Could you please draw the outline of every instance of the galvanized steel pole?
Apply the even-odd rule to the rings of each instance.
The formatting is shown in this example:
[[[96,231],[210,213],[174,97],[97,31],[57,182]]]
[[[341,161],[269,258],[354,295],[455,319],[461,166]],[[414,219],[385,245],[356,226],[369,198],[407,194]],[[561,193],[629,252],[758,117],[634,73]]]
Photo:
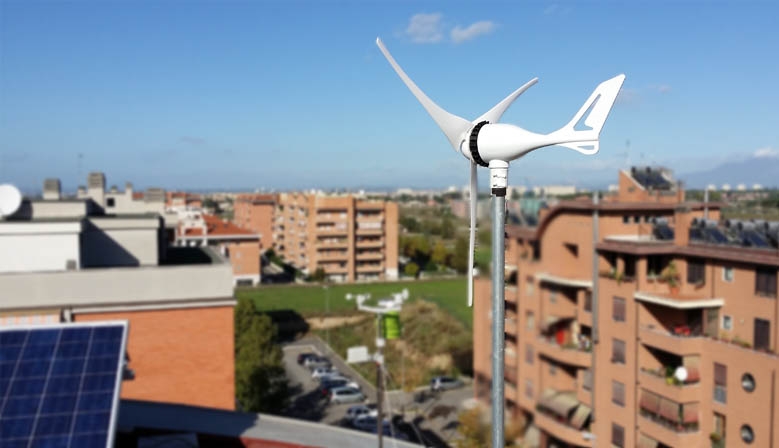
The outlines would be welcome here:
[[[492,211],[492,361],[492,448],[501,448],[505,446],[504,431],[504,308],[504,301],[505,287],[504,283],[505,255],[505,200],[506,188],[493,188]]]

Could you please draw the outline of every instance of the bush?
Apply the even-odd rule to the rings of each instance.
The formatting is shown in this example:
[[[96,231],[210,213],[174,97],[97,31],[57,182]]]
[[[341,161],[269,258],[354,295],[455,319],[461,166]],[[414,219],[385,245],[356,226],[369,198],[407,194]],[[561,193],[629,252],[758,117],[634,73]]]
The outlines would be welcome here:
[[[412,262],[405,264],[404,271],[405,275],[409,276],[410,277],[416,277],[419,271],[419,267],[416,263]]]

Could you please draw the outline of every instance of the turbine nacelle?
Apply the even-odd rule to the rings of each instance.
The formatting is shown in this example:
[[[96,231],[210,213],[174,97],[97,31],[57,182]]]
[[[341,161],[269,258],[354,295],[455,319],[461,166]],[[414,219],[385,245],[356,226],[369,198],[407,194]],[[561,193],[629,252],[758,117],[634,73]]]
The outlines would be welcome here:
[[[475,241],[475,225],[477,185],[477,165],[490,168],[490,185],[494,195],[505,196],[509,162],[539,148],[555,145],[563,146],[586,155],[598,153],[600,133],[625,79],[625,75],[621,74],[598,85],[570,122],[558,130],[548,134],[537,134],[514,125],[498,123],[503,114],[516,98],[538,81],[537,77],[516,90],[487,112],[473,121],[469,121],[446,111],[430,99],[407,75],[388,51],[381,40],[377,38],[376,43],[394,70],[444,133],[453,148],[471,161],[470,180],[470,199],[471,225],[469,243],[469,260],[468,291],[469,305],[472,304],[473,283],[472,272]]]

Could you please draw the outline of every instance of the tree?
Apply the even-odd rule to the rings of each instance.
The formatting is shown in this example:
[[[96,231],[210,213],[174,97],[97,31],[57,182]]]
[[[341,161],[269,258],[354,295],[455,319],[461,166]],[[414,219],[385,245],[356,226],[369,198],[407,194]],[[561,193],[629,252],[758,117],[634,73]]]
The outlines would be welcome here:
[[[456,448],[477,448],[491,445],[491,424],[484,417],[480,408],[474,408],[462,412],[458,417],[458,431],[462,437],[456,443]],[[505,425],[504,430],[504,446],[515,446],[515,441],[522,433],[526,425],[524,419],[520,418]]]
[[[446,247],[444,243],[439,240],[434,246],[431,253],[431,261],[435,263],[440,265],[445,263],[447,256],[448,252]]]
[[[455,228],[454,224],[449,216],[445,216],[442,221],[440,230],[440,234],[442,238],[446,239],[450,239],[454,237],[455,233]]]
[[[468,257],[469,259],[468,241],[463,238],[459,238],[456,240],[454,252],[452,255],[450,262],[451,267],[455,269],[459,273],[463,274],[468,272]]]
[[[416,277],[419,271],[419,267],[416,263],[412,262],[405,264],[404,271],[405,275],[412,277]]]
[[[235,367],[236,397],[243,411],[252,412],[263,412],[278,413],[286,406],[288,398],[288,382],[283,365],[281,348],[274,343],[277,330],[269,316],[257,314],[251,300],[240,300],[235,309]]]
[[[315,271],[311,277],[311,281],[317,282],[321,282],[325,280],[327,276],[325,271],[322,267],[318,267]]]

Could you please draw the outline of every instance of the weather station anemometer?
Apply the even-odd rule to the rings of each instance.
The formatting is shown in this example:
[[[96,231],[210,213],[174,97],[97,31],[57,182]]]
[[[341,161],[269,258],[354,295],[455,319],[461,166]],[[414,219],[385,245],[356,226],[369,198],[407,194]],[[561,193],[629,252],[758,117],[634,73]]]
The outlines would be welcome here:
[[[474,120],[469,121],[446,111],[430,99],[407,75],[388,51],[381,39],[377,38],[376,42],[379,48],[396,73],[444,133],[454,150],[470,161],[470,218],[468,276],[468,305],[473,306],[473,274],[475,239],[477,195],[477,166],[489,168],[492,199],[492,334],[492,379],[504,379],[504,320],[496,317],[504,316],[504,268],[505,198],[508,185],[508,173],[509,163],[539,148],[559,145],[587,155],[598,153],[600,133],[625,79],[625,75],[621,74],[600,83],[567,125],[548,134],[537,134],[511,124],[498,123],[503,114],[520,95],[537,82],[537,78],[532,79],[512,93],[488,111]],[[502,380],[493,380],[491,393],[492,413],[492,444],[494,448],[504,446],[504,385]]]

